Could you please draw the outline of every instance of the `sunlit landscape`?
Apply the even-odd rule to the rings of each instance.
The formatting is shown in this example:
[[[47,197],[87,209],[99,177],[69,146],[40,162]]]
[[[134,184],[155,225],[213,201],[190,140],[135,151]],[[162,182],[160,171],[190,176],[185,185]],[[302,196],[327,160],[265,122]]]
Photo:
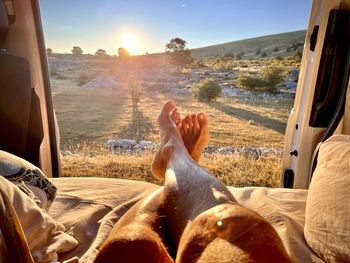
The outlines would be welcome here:
[[[116,29],[111,30],[109,38],[113,40],[115,48],[112,53],[103,38],[99,40],[94,52],[88,51],[92,48],[77,44],[67,52],[60,51],[51,40],[47,42],[53,100],[60,130],[63,176],[94,176],[124,178],[160,183],[151,176],[150,165],[152,157],[158,146],[158,128],[155,120],[162,104],[169,99],[176,101],[182,116],[195,112],[205,112],[209,120],[210,140],[200,163],[228,185],[244,186],[255,185],[275,187],[279,185],[280,167],[285,129],[289,113],[292,107],[296,90],[305,34],[305,30],[301,30],[278,34],[268,34],[230,42],[214,39],[211,45],[204,45],[193,48],[190,38],[183,38],[173,35],[165,41],[150,40],[150,35],[134,33],[135,23],[133,27],[123,27],[119,34],[115,33]],[[157,42],[159,52],[152,52],[151,42]],[[179,9],[189,8],[184,3]]]

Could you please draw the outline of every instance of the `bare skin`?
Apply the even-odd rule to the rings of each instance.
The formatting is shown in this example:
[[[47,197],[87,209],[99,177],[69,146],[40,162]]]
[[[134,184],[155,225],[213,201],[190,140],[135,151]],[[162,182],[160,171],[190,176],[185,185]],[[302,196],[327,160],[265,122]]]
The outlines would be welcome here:
[[[291,262],[277,234],[268,222],[256,213],[238,205],[231,193],[225,186],[196,163],[195,159],[204,148],[204,142],[208,140],[206,118],[195,115],[194,119],[182,121],[173,101],[165,103],[157,120],[160,128],[160,146],[152,165],[154,175],[165,180],[164,188],[158,190],[150,196],[142,200],[128,211],[115,226],[106,242],[101,247],[95,262],[113,262],[117,258],[122,262],[175,262],[194,262]],[[201,149],[192,151],[196,146]]]
[[[208,122],[207,117],[202,112],[198,114],[194,114],[186,116],[182,121],[182,124],[180,128],[180,133],[182,137],[185,146],[188,152],[194,161],[198,162],[200,158],[205,147],[209,141],[209,137]]]

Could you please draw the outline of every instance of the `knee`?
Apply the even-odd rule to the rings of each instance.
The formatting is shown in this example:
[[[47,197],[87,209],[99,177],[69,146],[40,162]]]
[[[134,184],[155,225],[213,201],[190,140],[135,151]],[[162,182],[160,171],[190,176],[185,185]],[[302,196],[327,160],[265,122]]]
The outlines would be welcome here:
[[[135,225],[121,228],[118,232],[111,235],[108,238],[101,246],[94,262],[97,263],[110,263],[114,262],[127,263],[137,263],[141,262],[158,263],[163,263],[171,262],[166,250],[163,246],[160,238],[154,231],[142,226]]]

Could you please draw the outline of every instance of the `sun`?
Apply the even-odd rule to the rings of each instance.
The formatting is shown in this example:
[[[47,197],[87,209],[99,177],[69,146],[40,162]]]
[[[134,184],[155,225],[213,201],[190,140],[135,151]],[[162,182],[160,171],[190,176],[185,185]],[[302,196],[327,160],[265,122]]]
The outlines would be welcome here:
[[[135,37],[129,34],[122,36],[121,46],[126,49],[128,50],[131,55],[135,55],[137,53],[138,49],[138,43]]]

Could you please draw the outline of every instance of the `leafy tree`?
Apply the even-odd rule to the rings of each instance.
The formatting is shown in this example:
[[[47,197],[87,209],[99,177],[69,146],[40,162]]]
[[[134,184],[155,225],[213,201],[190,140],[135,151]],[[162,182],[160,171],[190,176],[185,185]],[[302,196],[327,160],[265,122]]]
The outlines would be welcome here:
[[[268,54],[265,52],[264,51],[261,55],[261,58],[267,57]]]
[[[46,51],[48,56],[51,56],[53,52],[54,51],[50,48],[47,48]]]
[[[98,49],[95,53],[96,56],[108,56],[107,52],[103,49]]]
[[[77,46],[73,46],[72,50],[71,50],[73,55],[77,55],[78,56],[83,54],[83,50],[79,47]]]
[[[209,102],[214,100],[221,95],[222,88],[221,87],[214,79],[210,78],[206,78],[197,83],[193,88],[193,94],[196,98],[197,96],[198,101],[207,101]]]
[[[130,57],[130,53],[129,52],[126,48],[121,47],[119,48],[118,49],[118,56],[121,58],[128,58]]]
[[[166,53],[169,55],[171,63],[179,67],[183,67],[188,65],[192,63],[194,60],[189,49],[186,48],[186,41],[182,39],[177,37],[170,40],[166,45]]]

